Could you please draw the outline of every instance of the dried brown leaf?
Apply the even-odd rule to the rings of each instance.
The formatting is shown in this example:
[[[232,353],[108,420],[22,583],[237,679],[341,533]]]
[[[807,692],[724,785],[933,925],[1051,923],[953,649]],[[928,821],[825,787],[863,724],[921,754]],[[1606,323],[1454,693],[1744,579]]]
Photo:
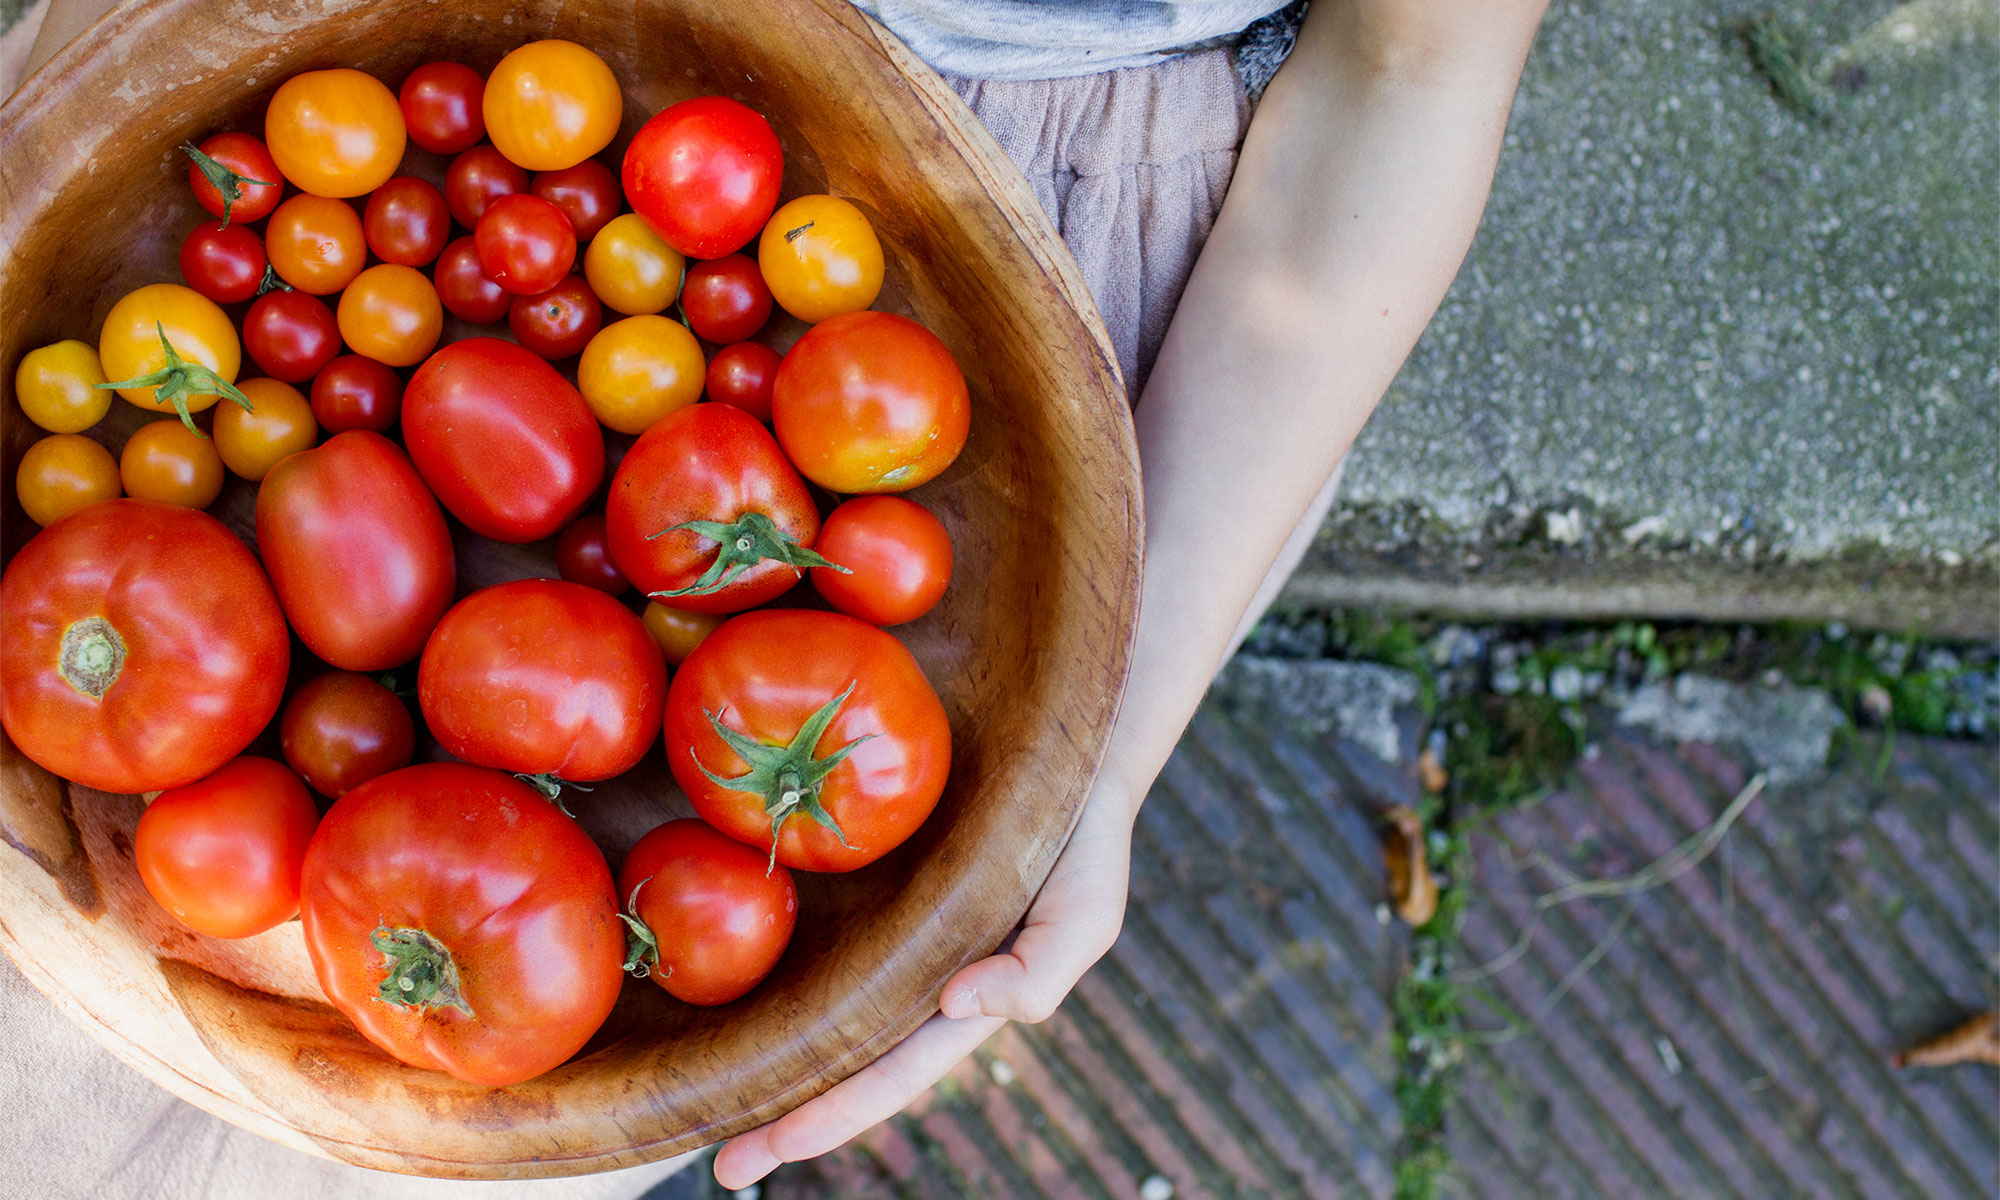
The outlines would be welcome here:
[[[2000,1066],[2000,1012],[1990,1012],[1971,1019],[1938,1036],[1894,1056],[1893,1063],[1899,1067],[1921,1066],[1938,1067],[1970,1063],[1977,1063]]]
[[[1420,754],[1417,765],[1419,782],[1424,792],[1434,795],[1442,793],[1449,782],[1449,775],[1433,748],[1427,746]]]
[[[1419,926],[1429,921],[1437,910],[1438,892],[1434,877],[1428,866],[1425,832],[1420,818],[1414,809],[1400,805],[1387,809],[1382,853],[1389,878],[1390,895],[1398,915],[1411,926]]]

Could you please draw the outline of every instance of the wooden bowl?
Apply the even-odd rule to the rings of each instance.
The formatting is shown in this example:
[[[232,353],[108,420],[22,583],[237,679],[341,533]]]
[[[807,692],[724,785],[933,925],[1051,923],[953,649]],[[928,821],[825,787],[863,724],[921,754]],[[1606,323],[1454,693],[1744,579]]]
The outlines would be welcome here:
[[[1083,804],[1120,699],[1138,595],[1142,527],[1135,446],[1114,355],[1075,268],[1023,179],[930,69],[843,0],[613,0],[494,2],[160,0],[115,11],[56,57],[0,110],[0,436],[7,482],[0,545],[8,559],[35,531],[16,505],[11,479],[39,432],[12,399],[13,372],[26,350],[68,336],[93,341],[108,307],[131,287],[177,278],[177,245],[199,218],[176,145],[229,127],[260,132],[262,107],[278,83],[301,70],[351,65],[395,85],[420,61],[452,58],[488,71],[509,48],[541,37],[567,37],[601,53],[625,86],[624,139],[664,105],[700,93],[728,94],[767,114],[785,146],[785,196],[831,190],[861,205],[886,246],[890,280],[878,307],[912,314],[944,338],[964,365],[975,403],[971,440],[954,468],[913,495],[943,517],[957,545],[957,578],[937,611],[899,633],[919,656],[953,719],[955,763],[938,811],[905,848],[851,876],[803,876],[800,932],[774,975],[745,1001],[709,1010],[673,1002],[649,982],[630,982],[607,1028],[571,1063],[526,1084],[492,1091],[398,1064],[363,1040],[318,994],[295,923],[238,943],[198,938],[176,927],[145,894],[131,863],[131,835],[144,802],[69,785],[0,745],[0,944],[69,1017],[150,1078],[205,1109],[284,1144],[370,1167],[459,1178],[558,1176],[632,1166],[700,1146],[775,1118],[883,1053],[934,1011],[942,981],[1002,942],[1043,880]],[[637,771],[580,799],[580,818],[614,863],[645,829],[687,810],[656,751]],[[552,571],[549,546],[499,547],[458,531],[462,589]],[[253,488],[235,481],[213,511],[250,541]],[[120,400],[95,435],[114,448],[148,415]],[[414,150],[406,170],[436,177],[443,164]]]

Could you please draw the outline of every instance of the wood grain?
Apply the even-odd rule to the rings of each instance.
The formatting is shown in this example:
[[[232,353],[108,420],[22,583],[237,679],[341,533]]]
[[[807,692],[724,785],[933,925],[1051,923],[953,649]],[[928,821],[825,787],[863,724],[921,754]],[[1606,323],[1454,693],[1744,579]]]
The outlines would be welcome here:
[[[399,1065],[367,1044],[319,998],[294,924],[233,944],[190,936],[161,915],[132,874],[129,840],[143,802],[67,786],[0,743],[0,944],[72,1019],[149,1077],[216,1114],[285,1144],[372,1167],[465,1179],[561,1175],[638,1165],[770,1120],[879,1056],[933,1011],[943,979],[1001,943],[1042,881],[1082,807],[1122,691],[1138,594],[1141,517],[1135,446],[1114,355],[1073,264],[1022,178],[939,78],[844,0],[461,3],[161,0],[114,11],[35,75],[0,111],[0,459],[9,482],[36,431],[10,395],[14,369],[26,350],[67,336],[93,339],[108,307],[132,286],[175,278],[178,241],[199,218],[175,146],[228,127],[259,131],[262,106],[280,81],[301,70],[345,64],[396,83],[419,62],[453,57],[486,71],[511,47],[546,35],[575,39],[605,56],[626,89],[625,127],[607,162],[651,113],[692,94],[730,94],[769,116],[786,152],[785,196],[829,190],[855,201],[873,220],[891,265],[879,307],[912,315],[940,334],[965,368],[975,404],[972,434],[958,463],[913,496],[940,514],[955,538],[959,575],[936,612],[898,632],[922,661],[954,721],[954,775],[936,815],[905,848],[854,875],[803,877],[800,933],[775,974],[751,998],[714,1010],[679,1005],[647,983],[630,983],[607,1026],[571,1064],[521,1086],[491,1091]],[[583,798],[580,818],[613,861],[658,820],[687,811],[656,751],[635,771]],[[463,589],[552,571],[549,546],[495,547],[455,527]],[[234,480],[213,511],[249,540],[254,489]],[[8,487],[0,515],[0,553],[7,557],[34,533]],[[115,449],[147,415],[121,401],[95,435]],[[414,149],[404,170],[437,179],[443,163]]]

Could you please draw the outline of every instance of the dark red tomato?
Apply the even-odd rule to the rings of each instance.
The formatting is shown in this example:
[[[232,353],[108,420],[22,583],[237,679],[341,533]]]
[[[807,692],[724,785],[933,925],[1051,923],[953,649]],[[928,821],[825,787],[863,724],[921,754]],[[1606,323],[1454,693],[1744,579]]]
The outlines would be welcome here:
[[[721,344],[743,341],[761,330],[771,314],[774,299],[755,261],[738,253],[723,258],[691,263],[686,272],[680,300],[693,331],[703,339]]]
[[[820,567],[811,570],[814,587],[835,609],[882,627],[916,620],[934,607],[948,586],[953,562],[951,540],[943,524],[925,508],[898,496],[862,496],[842,502],[827,517],[815,548],[826,558],[847,570],[843,573]]]
[[[274,928],[298,914],[300,878],[307,846],[319,820],[318,809],[297,776],[270,758],[239,757],[200,781],[161,792],[142,813],[131,843],[137,872],[152,897],[184,926],[210,938],[243,938]]]
[[[452,218],[461,226],[469,230],[476,228],[479,219],[492,202],[504,196],[525,192],[529,183],[528,172],[508,160],[491,144],[480,144],[459,154],[448,167],[444,191]]]
[[[758,342],[740,342],[721,348],[709,362],[705,384],[707,397],[711,400],[732,405],[742,409],[767,425],[771,422],[773,387],[781,359],[777,352]]]
[[[285,706],[280,721],[281,748],[286,761],[314,790],[335,799],[372,778],[409,765],[415,749],[415,725],[403,700],[374,678],[356,672],[336,671],[315,677],[299,688]]]
[[[385,432],[394,426],[399,417],[404,384],[402,378],[391,367],[360,355],[348,354],[333,359],[314,376],[310,394],[310,403],[316,423],[329,435],[356,429]]]
[[[620,212],[623,198],[616,176],[609,167],[594,159],[587,159],[575,166],[562,170],[541,172],[534,175],[530,187],[531,193],[556,205],[569,220],[577,242],[586,244]]]
[[[380,671],[413,659],[451,601],[456,580],[451,536],[437,503],[400,449],[376,432],[357,430],[335,435],[320,446],[279,460],[260,484],[256,506],[257,546],[291,625],[308,648],[330,665],[349,671]]]
[[[602,326],[602,305],[582,275],[571,275],[547,291],[531,296],[517,296],[512,299],[508,315],[510,331],[520,344],[549,361],[580,355]]]
[[[600,427],[577,390],[544,361],[522,347],[494,338],[471,338],[442,348],[416,370],[404,394],[403,427],[412,460],[445,508],[476,533],[502,542],[523,543],[551,536],[576,516],[590,500],[602,479],[606,455]]]
[[[410,140],[426,151],[441,154],[457,154],[477,144],[485,133],[482,105],[484,80],[474,69],[456,62],[434,62],[420,65],[404,80],[398,98]]]
[[[475,244],[484,275],[515,295],[533,295],[552,289],[566,277],[576,258],[576,237],[567,217],[552,203],[530,194],[517,194],[497,198],[480,218],[475,233]]]
[[[233,303],[252,299],[263,280],[267,262],[261,237],[240,223],[224,226],[216,220],[198,224],[183,242],[179,256],[181,273],[188,286],[215,303]]]
[[[623,162],[622,181],[626,200],[667,243],[691,258],[712,259],[733,253],[757,235],[776,207],[783,167],[780,143],[765,118],[739,102],[718,96],[705,96],[673,104],[647,121],[631,142]]]
[[[434,272],[434,281],[441,303],[454,316],[474,324],[492,324],[506,317],[514,298],[499,285],[485,276],[479,262],[474,237],[466,236],[451,242],[439,256]]]
[[[311,378],[340,352],[342,345],[335,313],[319,298],[297,290],[279,290],[266,293],[252,304],[243,321],[243,342],[252,360],[266,375],[287,383],[297,383]]]
[[[918,322],[896,314],[860,310],[827,318],[802,335],[781,362],[773,390],[773,428],[788,457],[808,479],[837,494],[901,492],[931,480],[952,463],[964,446],[970,427],[970,399],[965,378],[946,345]]]
[[[618,892],[629,917],[645,929],[625,966],[637,976],[649,976],[672,996],[695,1005],[717,1005],[742,997],[766,977],[782,955],[797,924],[798,894],[791,872],[783,866],[770,867],[766,856],[694,819],[680,819],[655,827],[635,844],[618,871]]]
[[[596,588],[614,597],[623,594],[632,585],[609,559],[605,516],[601,513],[592,512],[580,517],[567,527],[558,540],[555,550],[557,569],[562,579]]]
[[[284,179],[263,140],[249,134],[231,132],[215,135],[202,142],[190,156],[189,181],[196,199],[209,213],[228,223],[250,223],[268,216],[281,200]]]
[[[112,499],[93,504],[56,521],[21,547],[0,577],[0,611],[6,617],[0,640],[0,725],[23,754],[50,771],[91,789],[134,794],[192,783],[238,755],[278,711],[291,648],[277,598],[251,551],[219,521],[192,508],[138,499]]]
[[[418,699],[428,729],[446,752],[463,761],[545,779],[545,786],[607,779],[631,769],[652,745],[661,727],[667,677],[662,652],[638,617],[616,600],[595,589],[561,580],[529,579],[475,590],[446,614],[426,644],[418,675]]]
[[[413,177],[399,176],[388,180],[370,195],[363,214],[364,235],[369,247],[383,262],[412,267],[426,266],[436,259],[449,240],[451,218],[443,194],[430,183]]]
[[[786,460],[771,433],[744,411],[727,405],[695,404],[669,412],[643,434],[619,465],[612,482],[606,511],[611,561],[642,590],[681,610],[702,613],[737,612],[771,600],[795,585],[805,567],[823,562],[812,550],[820,525],[816,506],[802,479]]]
[[[518,1083],[547,1071],[575,1054],[601,1026],[620,994],[625,942],[610,872],[599,849],[577,824],[526,784],[503,773],[456,763],[426,763],[383,775],[335,802],[308,847],[301,883],[302,931],[323,994],[373,1043],[405,1063],[492,1088]]]
[[[847,871],[869,864],[903,842],[929,815],[941,794],[950,766],[950,730],[944,709],[916,661],[894,636],[849,616],[806,610],[761,610],[728,620],[688,656],[669,689],[665,727],[666,755],[671,771],[703,820],[740,842],[775,854],[776,861],[796,870]]]

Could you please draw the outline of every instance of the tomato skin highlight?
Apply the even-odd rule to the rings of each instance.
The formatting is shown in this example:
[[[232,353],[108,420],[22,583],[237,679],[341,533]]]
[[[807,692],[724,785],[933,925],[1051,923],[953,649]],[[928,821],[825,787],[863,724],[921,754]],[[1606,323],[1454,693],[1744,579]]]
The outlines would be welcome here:
[[[898,496],[861,496],[843,502],[826,517],[816,549],[824,556],[848,570],[846,574],[817,566],[809,571],[816,590],[837,610],[879,626],[903,624],[921,618],[941,599],[949,583],[953,562],[951,538],[941,522],[925,508]]]
[[[356,430],[336,435],[318,447],[283,459],[270,469],[259,488],[256,507],[257,543],[287,617],[305,645],[329,665],[352,671],[380,671],[413,659],[452,600],[455,576],[451,537],[438,504],[401,450],[377,433]]]
[[[885,267],[881,246],[867,217],[852,203],[828,194],[796,197],[773,214],[760,239],[757,265],[776,302],[799,320],[816,323],[838,315],[866,310],[875,302],[884,279]]]
[[[287,763],[316,791],[334,800],[372,778],[409,765],[415,750],[415,725],[403,700],[372,677],[355,672],[333,671],[306,681],[287,702],[280,717],[281,748]]]
[[[773,427],[786,453],[808,479],[831,491],[847,495],[905,491],[933,479],[956,459],[970,431],[970,403],[966,381],[948,347],[921,324],[899,315],[864,310],[828,318],[805,333],[780,362],[773,390]]]
[[[439,154],[457,154],[477,144],[485,135],[482,101],[485,80],[469,66],[455,62],[443,61],[423,64],[411,72],[399,89],[398,99],[410,140],[426,151]]]
[[[506,159],[532,171],[555,171],[569,169],[605,148],[617,134],[623,111],[623,98],[616,76],[598,55],[581,45],[560,39],[548,39],[520,46],[506,54],[487,79],[481,105],[488,136]]]
[[[281,764],[266,758],[248,756],[235,759],[197,782],[165,790],[148,805],[137,826],[132,842],[136,871],[155,901],[185,927],[212,938],[236,939],[267,931],[291,919],[299,910],[299,884],[306,848],[319,820],[318,810],[299,778]]]
[[[336,315],[341,339],[356,352],[392,367],[410,367],[424,360],[435,347],[443,328],[443,307],[430,279],[413,267],[382,262],[362,272],[341,295]]]
[[[618,874],[618,895],[637,912],[657,941],[658,959],[647,974],[660,987],[683,1002],[710,1007],[740,998],[766,977],[782,955],[796,926],[799,894],[790,870],[781,865],[767,870],[767,856],[721,834],[699,820],[683,819],[665,823],[646,833],[625,857]]]
[[[816,710],[848,692],[812,753],[822,759],[865,737],[825,777],[819,799],[845,838],[800,811],[785,819],[777,839],[776,860],[795,870],[846,872],[873,862],[907,839],[935,808],[949,772],[951,735],[943,706],[913,657],[892,635],[849,616],[813,611],[767,609],[734,617],[706,638],[675,674],[669,690],[665,728],[666,759],[674,776],[702,818],[726,835],[769,854],[773,828],[764,796],[713,782],[704,771],[732,780],[749,766],[715,731],[708,714],[714,713],[730,728],[768,746],[787,746]]]
[[[333,68],[294,75],[278,88],[265,109],[265,136],[271,155],[286,179],[308,195],[340,199],[368,194],[391,177],[403,158],[407,133],[397,97],[375,77],[350,68]]]
[[[669,245],[691,258],[715,259],[739,250],[756,235],[775,209],[782,179],[782,150],[766,118],[739,102],[718,96],[703,96],[673,104],[648,120],[634,137],[623,160],[621,180],[627,201]]]
[[[510,544],[534,541],[555,534],[589,503],[604,475],[605,453],[601,430],[577,390],[530,350],[493,338],[472,338],[443,347],[415,371],[404,393],[403,422],[405,441],[416,468],[444,508],[478,534]]]
[[[267,578],[248,548],[217,520],[193,509],[122,498],[93,505],[57,522],[23,545],[0,578],[0,612],[4,612],[6,636],[0,639],[0,725],[26,757],[58,775],[103,792],[137,793],[192,783],[238,755],[275,715],[291,659],[283,612]],[[92,686],[110,672],[90,673],[94,618],[110,628],[123,652],[114,677],[95,700],[66,678],[60,666],[66,636],[86,660],[79,677]]]
[[[54,434],[79,433],[92,427],[108,413],[113,397],[111,392],[95,386],[107,382],[96,346],[76,339],[67,339],[30,350],[22,359],[15,373],[15,396],[24,413],[40,428]]]
[[[541,1075],[576,1054],[607,1018],[621,990],[624,935],[609,869],[602,854],[575,823],[526,784],[496,771],[455,763],[429,763],[390,772],[356,788],[331,806],[308,847],[301,884],[302,930],[315,973],[326,996],[371,1042],[405,1063],[487,1087],[504,1087]],[[386,957],[370,940],[377,930],[419,930],[449,953],[464,1007],[417,1007],[383,1002]]]
[[[129,497],[204,510],[216,500],[225,481],[224,466],[214,439],[192,430],[176,419],[148,421],[130,434],[120,455],[119,472],[122,489]]]
[[[442,191],[424,180],[399,175],[371,193],[363,213],[363,233],[369,249],[386,263],[421,268],[432,263],[450,240],[450,214]]]
[[[474,236],[483,274],[515,295],[533,295],[551,289],[568,275],[576,254],[576,236],[566,215],[552,203],[531,194],[515,194],[496,199],[480,217]]]

